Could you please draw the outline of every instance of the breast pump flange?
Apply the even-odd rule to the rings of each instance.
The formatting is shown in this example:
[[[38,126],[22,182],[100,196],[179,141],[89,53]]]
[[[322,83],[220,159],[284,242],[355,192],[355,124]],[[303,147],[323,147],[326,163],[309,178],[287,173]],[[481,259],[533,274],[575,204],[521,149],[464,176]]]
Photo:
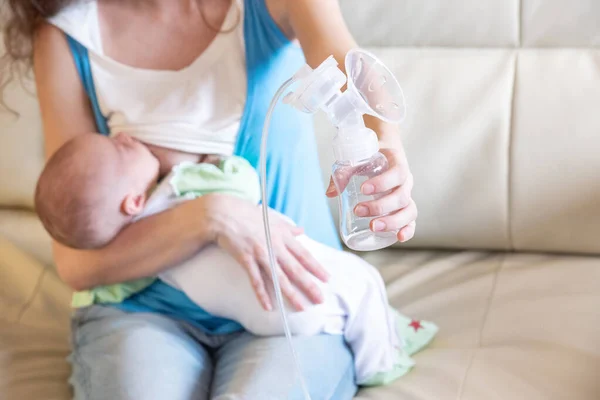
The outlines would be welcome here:
[[[289,92],[284,98],[283,102],[290,105],[303,112],[312,114],[322,110],[327,114],[332,124],[338,128],[344,125],[345,119],[352,115],[363,115],[368,114],[390,123],[399,123],[405,118],[406,110],[403,92],[399,83],[391,71],[373,54],[365,50],[358,48],[349,51],[345,58],[345,66],[348,77],[338,68],[338,64],[334,57],[330,56],[314,70],[306,64],[295,74],[293,79],[298,82],[297,89]],[[347,90],[342,93],[341,89],[347,83]],[[356,122],[348,119],[347,123]]]
[[[337,129],[337,133],[333,139],[333,150],[336,161],[333,167],[332,176],[339,193],[340,233],[346,245],[354,251],[370,251],[387,247],[397,242],[397,232],[372,232],[370,225],[372,218],[362,218],[355,215],[354,208],[358,204],[378,197],[361,194],[361,185],[368,179],[385,172],[388,168],[387,160],[379,151],[378,139],[376,133],[365,126],[363,115],[370,115],[387,122],[398,123],[402,121],[406,113],[404,97],[400,85],[389,69],[374,55],[362,49],[354,49],[349,52],[344,60],[348,79],[338,67],[335,59],[330,57],[314,70],[305,65],[295,76],[299,81],[296,90],[287,94],[284,98],[284,102],[303,112],[312,113],[322,110]],[[347,83],[347,89],[341,93],[343,85]]]
[[[396,231],[383,234],[371,232],[367,222],[354,217],[353,206],[360,201],[370,200],[360,194],[360,182],[382,173],[388,168],[386,158],[379,153],[379,144],[376,134],[365,126],[363,116],[367,114],[392,123],[399,123],[405,118],[406,110],[403,92],[397,80],[388,68],[372,54],[362,49],[353,49],[345,56],[345,67],[349,78],[338,68],[336,60],[331,56],[315,69],[305,65],[279,88],[273,98],[267,112],[263,128],[260,153],[260,172],[262,205],[268,204],[266,161],[268,134],[272,115],[279,100],[294,83],[298,83],[297,88],[284,95],[284,102],[305,113],[313,114],[320,110],[324,111],[333,125],[338,129],[333,141],[334,154],[337,160],[333,167],[333,176],[340,195],[340,231],[346,245],[356,250],[371,250],[389,246],[397,241]],[[284,330],[304,396],[305,400],[311,400],[295,350],[277,272],[270,231],[268,207],[262,206],[263,218],[269,263],[274,291]],[[344,93],[340,91],[346,83],[348,87]]]

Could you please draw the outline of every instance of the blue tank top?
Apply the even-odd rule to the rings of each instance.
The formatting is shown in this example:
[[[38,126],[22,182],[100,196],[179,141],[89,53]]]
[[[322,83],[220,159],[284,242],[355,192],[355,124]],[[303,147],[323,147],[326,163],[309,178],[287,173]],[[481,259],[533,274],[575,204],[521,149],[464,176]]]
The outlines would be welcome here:
[[[269,136],[267,156],[267,182],[270,207],[283,213],[305,229],[306,234],[315,240],[336,248],[341,248],[339,240],[327,203],[320,171],[312,118],[287,106],[278,106],[274,113]],[[244,33],[247,71],[247,96],[234,153],[245,158],[258,169],[262,128],[270,101],[281,84],[295,73],[305,62],[301,49],[287,39],[271,17],[263,0],[244,0]],[[158,280],[152,285],[121,303],[110,305],[128,312],[153,312],[189,322],[208,333],[215,334],[229,333],[242,329],[237,322],[213,316],[194,303],[182,292]],[[104,135],[109,132],[105,117],[101,114],[94,86],[87,49],[72,38],[67,36],[79,75],[91,102],[98,131]]]

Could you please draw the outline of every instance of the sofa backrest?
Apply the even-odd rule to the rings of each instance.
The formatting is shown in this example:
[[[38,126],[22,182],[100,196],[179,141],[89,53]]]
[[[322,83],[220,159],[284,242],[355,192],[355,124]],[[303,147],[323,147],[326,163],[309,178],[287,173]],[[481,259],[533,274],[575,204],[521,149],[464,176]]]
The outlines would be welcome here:
[[[359,44],[380,56],[396,74],[404,89],[409,113],[401,128],[404,141],[415,178],[414,195],[420,210],[416,237],[406,247],[474,248],[581,253],[600,253],[600,5],[597,0],[453,0],[340,0],[347,21]],[[15,83],[7,91],[6,101],[22,115],[18,120],[8,113],[0,113],[0,208],[31,208],[34,184],[43,164],[41,127],[36,99]],[[331,158],[330,141],[334,131],[322,117],[317,117],[317,133],[321,148],[323,175],[328,179]]]
[[[415,178],[414,196],[419,207],[416,237],[404,246],[490,249],[582,253],[600,253],[600,2],[596,0],[457,0],[453,1],[439,0],[341,0],[345,17],[360,45],[374,52],[390,66],[403,86],[408,106],[408,115],[401,127],[403,139]],[[332,156],[328,146],[334,131],[323,118],[318,118],[318,136],[324,147],[322,162],[327,177]]]

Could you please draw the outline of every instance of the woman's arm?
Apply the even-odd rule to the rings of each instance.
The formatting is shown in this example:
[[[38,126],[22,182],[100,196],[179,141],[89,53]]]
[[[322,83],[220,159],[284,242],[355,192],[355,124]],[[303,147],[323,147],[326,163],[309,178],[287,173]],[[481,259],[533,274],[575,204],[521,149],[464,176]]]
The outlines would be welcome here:
[[[384,193],[392,189],[391,193],[377,200],[360,204],[355,209],[356,215],[364,217],[371,216],[375,217],[387,214],[387,216],[373,219],[371,226],[372,230],[398,231],[398,240],[407,241],[414,235],[417,209],[411,196],[413,179],[400,138],[398,125],[386,123],[376,118],[367,116],[365,120],[366,125],[377,133],[380,142],[381,150],[388,160],[390,167],[388,171],[365,182],[362,187],[363,194]],[[357,46],[344,20],[337,0],[285,0],[286,9],[273,5],[271,10],[282,28],[288,35],[299,40],[309,65],[316,67],[330,55],[334,56],[343,70],[346,53]],[[331,181],[326,194],[331,197],[337,196],[337,190]]]
[[[96,250],[75,250],[54,242],[54,257],[58,272],[62,279],[77,291],[100,285],[116,283],[148,276],[152,276],[198,251],[211,239],[207,229],[197,222],[203,220],[203,203],[191,202],[186,205],[140,221],[127,227],[107,247]],[[64,143],[77,135],[88,134],[96,130],[89,101],[78,76],[64,33],[47,23],[39,29],[34,42],[34,69],[43,123],[46,157],[50,156]]]
[[[54,258],[60,277],[75,290],[85,290],[96,286],[116,283],[156,275],[162,271],[192,256],[210,242],[216,243],[235,258],[246,271],[259,300],[266,309],[272,308],[261,271],[269,273],[260,209],[250,202],[231,196],[214,194],[201,197],[159,214],[146,218],[126,227],[105,248],[94,250],[75,250],[54,242]],[[38,94],[42,115],[47,158],[67,141],[77,135],[93,132],[95,127],[90,105],[79,78],[63,32],[50,25],[43,25],[37,34],[34,46],[34,65]],[[323,280],[327,280],[327,274],[316,261],[293,237],[302,231],[280,218],[272,216],[273,243],[279,266],[280,283],[285,296],[298,310],[303,309],[298,290],[302,291],[315,302],[322,302],[322,295],[312,279],[313,275]]]

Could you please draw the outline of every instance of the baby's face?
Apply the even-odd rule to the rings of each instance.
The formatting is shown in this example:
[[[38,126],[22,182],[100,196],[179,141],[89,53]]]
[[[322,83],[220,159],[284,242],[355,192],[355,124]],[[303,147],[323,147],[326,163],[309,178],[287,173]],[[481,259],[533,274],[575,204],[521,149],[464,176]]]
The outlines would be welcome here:
[[[134,216],[142,211],[148,191],[155,184],[158,177],[159,162],[145,146],[126,135],[120,135],[113,138],[87,132],[66,143],[51,159],[41,175],[36,192],[36,207],[46,227],[56,239],[74,248],[98,248],[109,242]]]
[[[127,184],[131,189],[136,191],[145,192],[157,181],[158,177],[159,163],[157,159],[149,150],[145,145],[125,134],[119,134],[109,139],[112,146],[113,159],[117,166],[117,170],[121,179],[127,180]]]
[[[90,149],[85,154],[91,159],[90,152],[94,152],[94,164],[101,164],[100,168],[95,168],[96,178],[93,183],[88,181],[86,191],[90,200],[98,202],[97,210],[100,215],[112,215],[116,217],[116,212],[123,218],[122,223],[128,222],[130,218],[142,212],[149,190],[156,184],[159,173],[159,161],[145,145],[125,134],[119,134],[110,138],[98,136],[88,137],[87,145]]]

